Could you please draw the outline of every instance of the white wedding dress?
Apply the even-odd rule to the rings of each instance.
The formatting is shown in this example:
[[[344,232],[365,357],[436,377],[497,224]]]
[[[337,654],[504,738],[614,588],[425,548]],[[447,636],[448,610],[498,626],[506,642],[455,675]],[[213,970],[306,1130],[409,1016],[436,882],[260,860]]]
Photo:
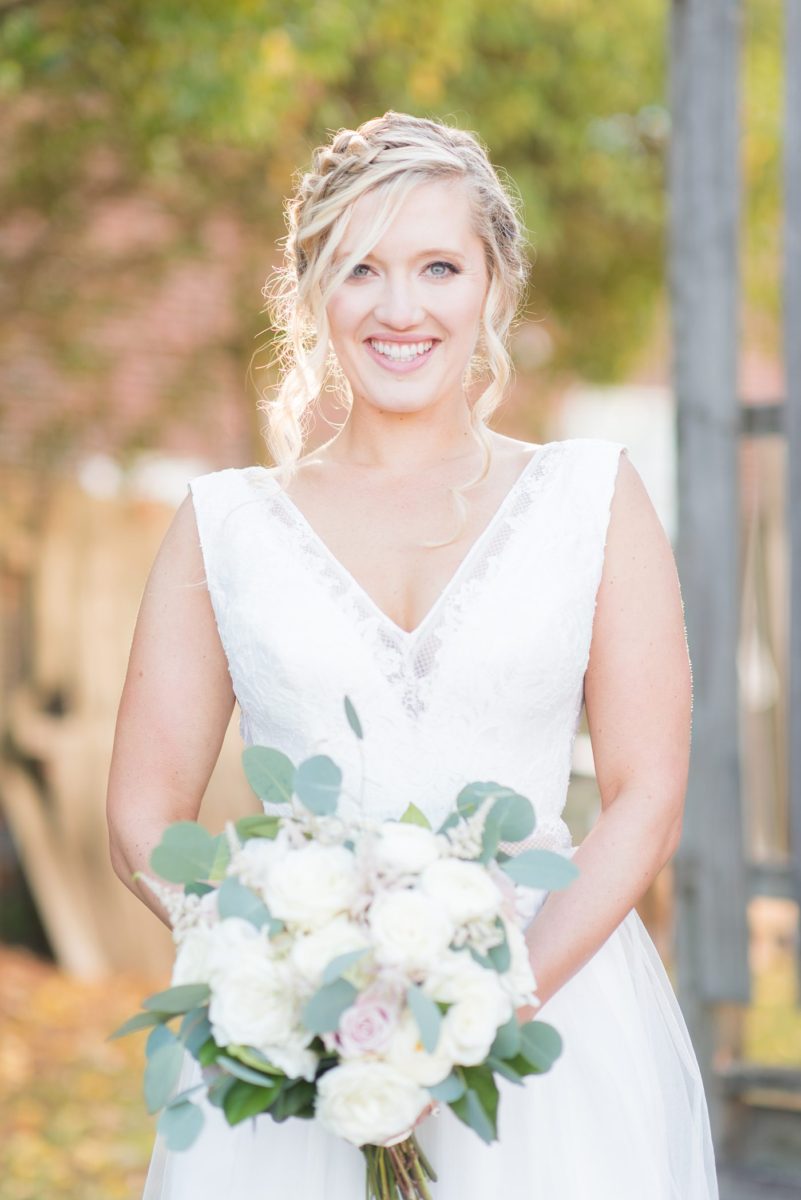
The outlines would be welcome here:
[[[240,710],[243,742],[281,747],[295,762],[315,753],[329,754],[344,770],[345,783],[377,816],[398,818],[411,800],[438,826],[466,781],[491,780],[513,787],[533,801],[539,822],[530,844],[570,852],[571,836],[561,817],[567,788],[621,443],[581,437],[538,446],[496,513],[426,617],[412,633],[402,629],[384,614],[326,547],[268,470],[257,466],[205,474],[190,482],[210,593]],[[445,1107],[418,1127],[419,1140],[439,1175],[432,1194],[439,1200],[705,1200],[718,1196],[703,1085],[688,1033],[662,963],[636,912],[632,911],[592,959],[540,1011],[563,1034],[564,1052],[548,1075],[530,1077],[522,1088],[500,1079],[499,1142],[487,1147]],[[169,1153],[157,1138],[144,1200],[359,1200],[365,1194],[362,1153],[305,1119],[276,1124],[266,1116],[229,1129],[218,1110],[209,1109],[202,1137],[189,1152]],[[344,718],[343,695],[351,697],[365,729],[359,744]],[[193,1063],[185,1069],[182,1087],[195,1078]]]

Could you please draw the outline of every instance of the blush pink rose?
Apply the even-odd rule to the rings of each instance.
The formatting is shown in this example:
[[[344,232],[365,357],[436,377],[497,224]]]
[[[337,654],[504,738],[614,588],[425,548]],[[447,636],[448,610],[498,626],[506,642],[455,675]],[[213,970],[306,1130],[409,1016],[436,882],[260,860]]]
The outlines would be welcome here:
[[[364,993],[355,1004],[346,1009],[341,1015],[335,1038],[336,1047],[343,1058],[351,1058],[379,1052],[387,1047],[397,1024],[397,1015],[394,1008],[381,1000],[370,997],[368,993]]]

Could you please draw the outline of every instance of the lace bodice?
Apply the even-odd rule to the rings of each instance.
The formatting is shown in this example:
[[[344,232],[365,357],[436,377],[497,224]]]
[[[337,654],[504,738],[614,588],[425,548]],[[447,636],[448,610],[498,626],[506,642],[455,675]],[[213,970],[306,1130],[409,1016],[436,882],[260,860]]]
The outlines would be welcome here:
[[[377,817],[399,816],[411,800],[439,825],[465,781],[494,780],[530,797],[539,820],[531,845],[569,846],[570,836],[561,819],[579,716],[613,491],[622,443],[578,437],[539,446],[425,619],[409,633],[386,616],[327,548],[269,470],[257,466],[225,469],[194,478],[190,483],[211,600],[240,710],[240,730],[245,743],[278,746],[296,762],[313,754],[329,754],[343,768],[345,796]],[[365,730],[363,743],[355,739],[344,714],[343,695],[351,697]]]

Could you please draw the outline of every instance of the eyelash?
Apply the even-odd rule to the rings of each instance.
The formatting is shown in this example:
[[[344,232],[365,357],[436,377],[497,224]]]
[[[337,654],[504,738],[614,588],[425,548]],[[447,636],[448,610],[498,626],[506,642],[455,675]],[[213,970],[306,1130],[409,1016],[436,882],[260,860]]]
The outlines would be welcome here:
[[[453,264],[445,260],[437,260],[428,264],[429,268],[435,266],[443,266],[448,268],[447,274],[431,276],[432,278],[441,279],[460,274],[460,270]],[[352,278],[359,279],[367,278],[365,275],[357,275],[356,272],[359,268],[364,267],[370,268],[364,263],[359,263],[353,269]]]

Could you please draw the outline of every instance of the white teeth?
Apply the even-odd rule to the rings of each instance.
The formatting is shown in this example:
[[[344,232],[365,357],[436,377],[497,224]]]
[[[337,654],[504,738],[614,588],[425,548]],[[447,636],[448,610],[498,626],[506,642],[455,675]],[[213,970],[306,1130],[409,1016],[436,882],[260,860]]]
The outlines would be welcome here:
[[[430,351],[434,341],[429,341],[414,343],[407,343],[385,342],[370,339],[370,343],[373,349],[379,353],[396,361],[406,361]]]

